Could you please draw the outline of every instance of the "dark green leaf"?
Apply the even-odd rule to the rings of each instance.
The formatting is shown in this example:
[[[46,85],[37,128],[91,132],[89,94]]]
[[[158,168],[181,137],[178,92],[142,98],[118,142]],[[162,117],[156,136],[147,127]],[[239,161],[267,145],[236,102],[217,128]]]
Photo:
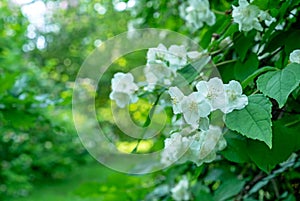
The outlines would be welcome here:
[[[252,53],[246,58],[247,59],[243,62],[238,61],[234,66],[234,73],[237,80],[242,81],[258,69],[259,61],[257,55],[253,53]]]
[[[270,172],[277,164],[282,162],[288,159],[288,158],[294,151],[298,151],[300,148],[300,135],[299,137],[300,129],[300,117],[299,115],[295,117],[293,116],[286,117],[280,120],[274,122],[273,127],[273,145],[271,150],[264,143],[257,141],[252,141],[254,140],[249,141],[247,148],[249,156],[255,163],[259,168],[266,172]]]
[[[239,193],[242,189],[245,184],[245,181],[243,180],[241,180],[235,177],[236,178],[232,178],[223,182],[219,188],[215,191],[214,200],[217,201],[222,201],[226,200],[231,197]]]
[[[233,131],[229,130],[224,136],[227,142],[227,146],[226,149],[221,152],[221,153],[227,160],[238,163],[242,163],[251,161],[248,155],[247,150],[247,143],[246,138]]]
[[[255,34],[254,36],[252,33],[252,32],[248,34],[250,35],[244,36],[243,34],[239,33],[234,35],[233,39],[234,43],[234,48],[236,51],[241,61],[243,62],[246,57],[247,53],[251,48],[253,44]]]

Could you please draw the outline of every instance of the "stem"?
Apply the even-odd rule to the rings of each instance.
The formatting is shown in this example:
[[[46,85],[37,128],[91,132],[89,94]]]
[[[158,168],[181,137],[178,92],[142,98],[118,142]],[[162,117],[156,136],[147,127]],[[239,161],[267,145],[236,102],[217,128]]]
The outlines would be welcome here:
[[[270,71],[278,70],[278,69],[274,67],[267,66],[262,68],[261,68],[257,70],[245,79],[241,84],[243,89],[245,89],[248,84],[256,78],[256,77],[265,72]]]
[[[298,123],[299,121],[300,123],[300,119],[299,119],[297,120],[296,120],[292,122],[290,122],[284,125],[286,127],[288,127]]]
[[[212,13],[213,12],[217,14],[223,15],[227,15],[226,12],[219,11],[214,9],[212,9]]]
[[[257,93],[258,92],[260,91],[258,89],[254,91],[251,95],[253,95]]]
[[[163,88],[161,92],[158,95],[154,103],[147,116],[147,118],[142,127],[144,128],[150,125],[151,121],[151,117],[152,118],[156,107],[162,94],[165,92],[166,88]],[[138,140],[138,141],[136,145],[132,151],[130,152],[132,153],[136,153],[139,145],[143,138],[143,137],[139,139]],[[144,132],[142,136],[146,135],[145,134],[145,132]]]
[[[221,31],[220,36],[222,36],[228,29],[232,24],[232,23],[231,19],[229,22],[223,30]]]
[[[233,60],[229,60],[218,63],[215,65],[216,67],[227,64],[236,62],[238,60],[236,59],[231,59]]]
[[[232,42],[230,43],[223,48],[220,49],[212,52],[211,51],[210,55],[213,56],[221,52],[232,45],[234,43]]]
[[[275,194],[275,195],[278,200],[280,196],[277,184],[275,180],[273,179],[275,178],[271,179],[271,181]]]

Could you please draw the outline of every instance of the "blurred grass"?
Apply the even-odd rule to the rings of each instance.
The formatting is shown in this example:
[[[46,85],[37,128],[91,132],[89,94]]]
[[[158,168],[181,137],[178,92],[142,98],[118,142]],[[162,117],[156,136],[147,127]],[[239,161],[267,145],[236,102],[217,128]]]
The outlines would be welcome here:
[[[133,176],[120,173],[114,171],[97,163],[93,163],[85,166],[74,169],[66,179],[57,181],[47,181],[47,180],[35,184],[33,191],[26,197],[14,198],[8,201],[80,201],[121,200],[132,200],[131,194],[129,185],[134,184],[132,183],[139,184],[149,182],[150,175],[142,176]],[[140,189],[135,189],[134,195],[138,191],[143,191],[147,190],[140,185]],[[143,192],[139,195],[142,196]]]

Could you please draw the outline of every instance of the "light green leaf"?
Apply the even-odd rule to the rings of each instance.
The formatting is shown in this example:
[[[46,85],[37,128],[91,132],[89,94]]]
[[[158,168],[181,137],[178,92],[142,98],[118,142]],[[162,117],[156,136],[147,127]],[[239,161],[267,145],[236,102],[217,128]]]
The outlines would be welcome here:
[[[236,110],[226,115],[225,122],[226,126],[230,129],[238,132],[247,137],[252,139],[256,139],[264,142],[272,149],[272,132],[271,125],[272,127],[271,116],[271,108],[272,106],[270,101],[266,97],[261,94],[255,94],[257,95],[252,95],[247,98],[249,98],[249,102],[247,106],[241,110]]]
[[[268,96],[275,99],[278,103],[280,108],[282,108],[286,102],[290,93],[294,90],[299,86],[300,78],[300,64],[296,64],[294,63],[287,66],[287,67],[282,70],[274,72],[268,72],[260,76],[257,81],[257,86],[260,91],[267,96]]]

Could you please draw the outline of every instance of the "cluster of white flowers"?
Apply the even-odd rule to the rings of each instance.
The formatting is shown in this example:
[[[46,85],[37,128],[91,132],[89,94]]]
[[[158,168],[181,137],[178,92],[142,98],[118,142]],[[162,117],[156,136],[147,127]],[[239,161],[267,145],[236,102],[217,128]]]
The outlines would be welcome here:
[[[253,5],[249,4],[247,0],[239,0],[239,7],[233,6],[232,5],[233,9],[232,13],[233,21],[239,24],[239,30],[242,31],[249,31],[253,29],[260,31],[264,30],[263,29],[262,24],[261,26],[260,21],[265,21],[263,20],[269,21],[272,19],[270,15],[266,12],[261,10],[255,5]]]
[[[184,163],[188,161],[192,161],[199,166],[204,163],[212,162],[216,157],[216,152],[221,150],[226,147],[226,141],[223,136],[221,128],[216,126],[209,126],[209,129],[206,131],[201,131],[193,129],[188,127],[178,132],[173,133],[170,137],[165,140],[165,148],[162,153],[161,163],[168,165],[174,163],[180,164]]]
[[[179,8],[181,18],[185,20],[187,24],[188,27],[192,29],[192,31],[195,31],[203,27],[205,23],[210,26],[214,25],[216,21],[216,19],[215,15],[210,9],[210,5],[208,0],[188,0],[188,2],[182,4]]]
[[[182,176],[184,177],[171,189],[172,198],[176,201],[186,201],[190,200],[189,186],[189,182],[186,176]]]
[[[144,69],[144,73],[146,80],[147,85],[143,88],[148,91],[153,91],[156,86],[159,85],[166,87],[171,86],[172,82],[177,76],[177,70],[181,69],[189,63],[203,57],[204,54],[196,51],[187,52],[186,48],[182,45],[172,45],[167,49],[163,44],[159,44],[157,48],[149,48],[147,55],[147,63]],[[116,73],[111,81],[112,87],[112,91],[110,94],[110,99],[115,100],[117,105],[121,108],[123,108],[130,103],[135,103],[138,99],[136,92],[139,89],[138,86],[134,81],[134,76],[130,73]],[[210,61],[210,56],[206,55],[203,65],[205,65]],[[139,84],[143,85],[142,83]]]
[[[120,72],[115,74],[113,79],[111,80],[112,86],[112,91],[110,94],[110,98],[111,100],[115,100],[117,105],[121,108],[123,108],[131,102],[133,103],[137,101],[138,99],[136,94],[134,93],[138,90],[138,86],[134,83],[134,78],[132,74],[130,73],[122,73]]]
[[[289,58],[290,62],[295,63],[296,63],[300,64],[300,49],[296,49],[298,50],[294,50],[290,55]]]
[[[224,138],[220,127],[209,125],[209,119],[208,117],[212,111],[219,110],[226,114],[231,112],[236,109],[243,109],[248,103],[248,97],[242,94],[242,88],[239,82],[232,80],[227,84],[223,84],[222,80],[218,78],[213,78],[208,81],[201,81],[196,84],[197,91],[185,96],[178,87],[169,87],[169,93],[172,100],[173,114],[182,114],[183,121],[180,130],[171,134],[170,137],[165,140],[165,148],[162,153],[161,163],[166,164],[177,163],[179,164],[191,161],[199,165],[205,162],[212,162],[216,157],[216,152],[226,148],[226,142]]]
[[[208,81],[201,81],[196,84],[197,92],[193,92],[187,96],[182,93],[179,88],[175,87],[170,87],[169,91],[172,101],[173,110],[174,114],[178,114],[182,113],[185,121],[188,124],[195,128],[199,127],[199,122],[200,118],[205,118],[213,111],[218,109],[226,114],[231,112],[235,109],[242,109],[248,104],[248,100],[247,96],[242,94],[242,88],[239,82],[232,80],[227,84],[223,84],[222,80],[218,78],[213,78]]]
[[[146,90],[151,91],[155,88],[156,85],[170,86],[174,78],[177,76],[176,73],[177,70],[181,69],[190,62],[197,59],[203,55],[199,52],[195,51],[187,52],[186,48],[182,45],[178,46],[179,45],[172,45],[167,49],[163,44],[159,44],[157,48],[150,48],[147,53],[147,63],[144,72],[146,78],[147,84]]]
[[[181,69],[186,66],[189,62],[202,57],[201,53],[197,52],[187,52],[184,46],[173,45],[168,48],[161,44],[156,48],[150,48],[147,54],[147,64],[144,70],[147,84],[144,90],[152,91],[159,84],[169,88],[168,92],[171,98],[173,111],[175,119],[182,121],[177,126],[175,121],[173,126],[177,130],[168,137],[165,141],[165,147],[162,152],[161,159],[161,164],[183,163],[191,161],[199,165],[205,162],[210,162],[214,160],[216,156],[216,152],[221,150],[226,147],[226,142],[224,138],[220,127],[210,125],[209,115],[215,110],[219,110],[226,114],[231,112],[236,109],[242,109],[248,104],[248,100],[247,96],[242,94],[242,88],[239,82],[232,80],[227,84],[223,84],[222,80],[216,77],[206,81],[201,81],[194,83],[197,90],[186,95],[177,87],[172,86],[172,81],[176,77],[177,70]],[[130,103],[134,103],[138,100],[137,93],[140,86],[145,86],[141,83],[134,83],[134,76],[130,73],[116,73],[112,81],[112,91],[110,95],[110,99],[115,100],[117,105],[121,108],[123,108]],[[204,63],[210,61],[206,59]]]

